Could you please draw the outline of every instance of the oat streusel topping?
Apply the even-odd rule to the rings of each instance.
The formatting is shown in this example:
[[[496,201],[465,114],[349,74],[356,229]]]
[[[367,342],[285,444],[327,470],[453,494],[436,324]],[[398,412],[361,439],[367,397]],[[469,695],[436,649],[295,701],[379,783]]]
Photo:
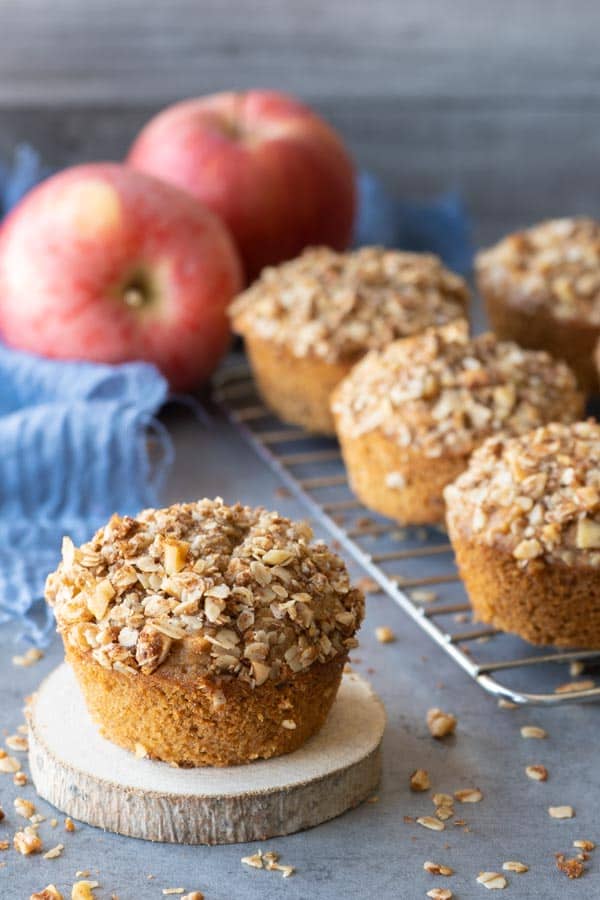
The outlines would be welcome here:
[[[46,598],[55,611],[58,627],[70,645],[93,656],[100,665],[122,671],[152,674],[168,657],[171,650],[180,643],[193,654],[196,671],[208,676],[241,679],[254,686],[346,653],[357,644],[354,634],[362,619],[364,603],[362,592],[351,587],[345,564],[321,542],[311,543],[313,533],[307,523],[295,523],[271,511],[207,500],[144,511],[136,518],[114,516],[89,542],[77,548],[65,537],[61,565],[47,580]]]
[[[572,421],[582,409],[574,376],[565,364],[554,360],[544,352],[526,350],[513,343],[499,341],[490,333],[469,339],[467,322],[459,320],[438,329],[430,329],[420,335],[395,342],[380,352],[374,351],[363,358],[341,384],[334,395],[333,408],[341,432],[357,437],[378,429],[406,449],[417,447],[427,457],[438,457],[444,454],[462,455],[468,453],[486,437],[501,430],[518,435],[548,421]]]
[[[577,318],[595,324],[600,324],[600,223],[588,218],[564,218],[544,222],[526,230],[510,235],[491,248],[478,254],[476,261],[476,270],[482,285],[492,290],[504,293],[514,302],[532,311],[544,307],[558,318],[564,320]]]
[[[472,455],[468,469],[445,491],[449,524],[476,536],[478,540],[507,549],[523,567],[536,558],[560,561],[569,565],[587,565],[600,568],[600,425],[592,420],[568,425],[555,423],[539,428],[531,433],[510,439],[501,436],[490,438]]]
[[[297,357],[316,356],[329,362],[355,360],[370,349],[380,348],[397,338],[417,333],[428,327],[443,324],[465,314],[470,293],[463,279],[446,269],[437,256],[388,250],[377,247],[366,247],[350,253],[338,253],[324,247],[306,249],[297,259],[264,270],[259,279],[235,300],[230,310],[235,331],[243,335],[248,332],[286,347]]]

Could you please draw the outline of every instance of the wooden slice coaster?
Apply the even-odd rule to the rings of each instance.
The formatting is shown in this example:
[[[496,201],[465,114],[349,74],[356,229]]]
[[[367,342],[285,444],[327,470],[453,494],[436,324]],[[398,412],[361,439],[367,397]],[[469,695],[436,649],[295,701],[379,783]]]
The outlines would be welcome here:
[[[385,723],[384,708],[367,683],[354,674],[345,676],[331,712],[321,732],[292,754],[236,767],[179,769],[161,762],[139,758],[103,739],[90,719],[74,675],[66,664],[62,664],[43,682],[32,703],[30,715],[29,759],[32,778],[39,795],[68,815],[88,824],[129,836],[164,842],[216,844],[253,841],[288,834],[322,823],[361,803],[375,788],[381,775],[380,745]]]

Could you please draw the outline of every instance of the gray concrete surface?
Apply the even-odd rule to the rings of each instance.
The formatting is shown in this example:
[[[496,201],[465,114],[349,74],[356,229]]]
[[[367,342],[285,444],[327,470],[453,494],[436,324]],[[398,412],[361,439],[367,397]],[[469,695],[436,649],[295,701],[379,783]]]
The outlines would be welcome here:
[[[574,838],[600,840],[597,810],[600,780],[596,757],[600,707],[591,705],[547,710],[502,710],[449,661],[388,598],[373,596],[368,599],[368,613],[354,661],[356,669],[368,677],[386,704],[389,720],[384,743],[384,774],[376,803],[367,804],[311,831],[266,842],[263,848],[279,851],[283,862],[296,866],[296,875],[284,881],[278,873],[249,869],[239,860],[258,846],[192,847],[152,844],[105,833],[78,823],[74,834],[64,834],[61,815],[40,800],[37,810],[48,817],[58,814],[60,824],[54,831],[46,821],[40,828],[45,850],[61,841],[66,847],[60,859],[24,858],[11,849],[0,853],[0,900],[28,900],[32,892],[54,882],[67,899],[77,870],[89,870],[101,885],[97,892],[98,900],[161,898],[163,889],[174,887],[203,891],[207,900],[313,900],[360,900],[371,896],[387,900],[418,900],[434,887],[451,888],[457,900],[473,900],[487,893],[475,880],[481,870],[500,870],[505,859],[523,861],[531,868],[525,875],[508,874],[507,898],[600,898],[600,869],[593,853],[582,881],[570,881],[555,869],[554,852],[569,853]],[[226,423],[216,420],[208,431],[185,414],[169,422],[177,447],[177,462],[165,500],[221,494],[226,500],[271,505],[292,516],[304,515],[297,502],[276,496],[277,482]],[[23,699],[61,659],[61,648],[55,639],[45,658],[30,669],[14,668],[10,659],[17,650],[10,628],[0,633],[0,736],[13,732],[22,719]],[[481,804],[456,806],[457,815],[467,820],[469,831],[451,825],[438,834],[404,821],[404,817],[432,813],[430,794],[410,794],[408,776],[416,767],[428,768],[435,790],[446,791],[477,785],[485,795]],[[11,839],[18,822],[12,803],[17,795],[37,801],[32,787],[15,788],[10,775],[0,774],[0,801],[7,815],[0,825],[0,840]],[[436,704],[457,714],[459,722],[455,738],[436,743],[425,729],[425,711]],[[534,783],[524,776],[527,763],[545,763],[551,775],[546,783]],[[422,870],[425,859],[450,865],[456,870],[452,878],[437,878]],[[548,730],[547,741],[523,740],[518,732],[522,724],[539,724]],[[547,807],[572,803],[577,813],[573,820],[559,821],[549,818]],[[391,625],[398,637],[394,644],[380,645],[373,636],[376,625]]]

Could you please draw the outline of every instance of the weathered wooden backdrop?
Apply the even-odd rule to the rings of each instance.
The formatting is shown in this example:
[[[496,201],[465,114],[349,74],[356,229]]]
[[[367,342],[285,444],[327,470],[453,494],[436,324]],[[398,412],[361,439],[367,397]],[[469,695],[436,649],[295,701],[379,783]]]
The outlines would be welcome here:
[[[425,198],[447,187],[460,187],[476,219],[478,240],[487,241],[506,229],[550,215],[586,211],[600,215],[598,180],[600,155],[600,4],[595,0],[369,0],[23,0],[0,0],[0,158],[7,157],[18,140],[35,142],[52,166],[96,158],[120,158],[138,127],[155,109],[177,98],[231,87],[274,86],[295,92],[316,105],[345,135],[358,161],[384,175],[400,194]]]

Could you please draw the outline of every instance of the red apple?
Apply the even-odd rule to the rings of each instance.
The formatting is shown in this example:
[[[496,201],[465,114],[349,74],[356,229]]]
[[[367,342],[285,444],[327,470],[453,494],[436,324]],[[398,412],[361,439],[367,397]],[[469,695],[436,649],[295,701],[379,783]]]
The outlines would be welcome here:
[[[138,359],[155,363],[175,389],[190,389],[208,377],[228,346],[229,330],[225,307],[241,285],[241,269],[235,248],[221,221],[188,194],[147,175],[118,164],[92,164],[66,169],[32,190],[6,220],[0,232],[0,331],[7,344],[50,357],[114,363]]]
[[[305,246],[324,244],[339,250],[345,249],[351,241],[355,206],[355,172],[349,156],[336,132],[306,106],[286,95],[272,91],[251,91],[247,93],[222,93],[181,102],[162,111],[145,126],[133,144],[128,157],[128,164],[171,182],[188,191],[219,215],[228,225],[241,253],[248,280],[253,280],[263,267],[296,256]]]

